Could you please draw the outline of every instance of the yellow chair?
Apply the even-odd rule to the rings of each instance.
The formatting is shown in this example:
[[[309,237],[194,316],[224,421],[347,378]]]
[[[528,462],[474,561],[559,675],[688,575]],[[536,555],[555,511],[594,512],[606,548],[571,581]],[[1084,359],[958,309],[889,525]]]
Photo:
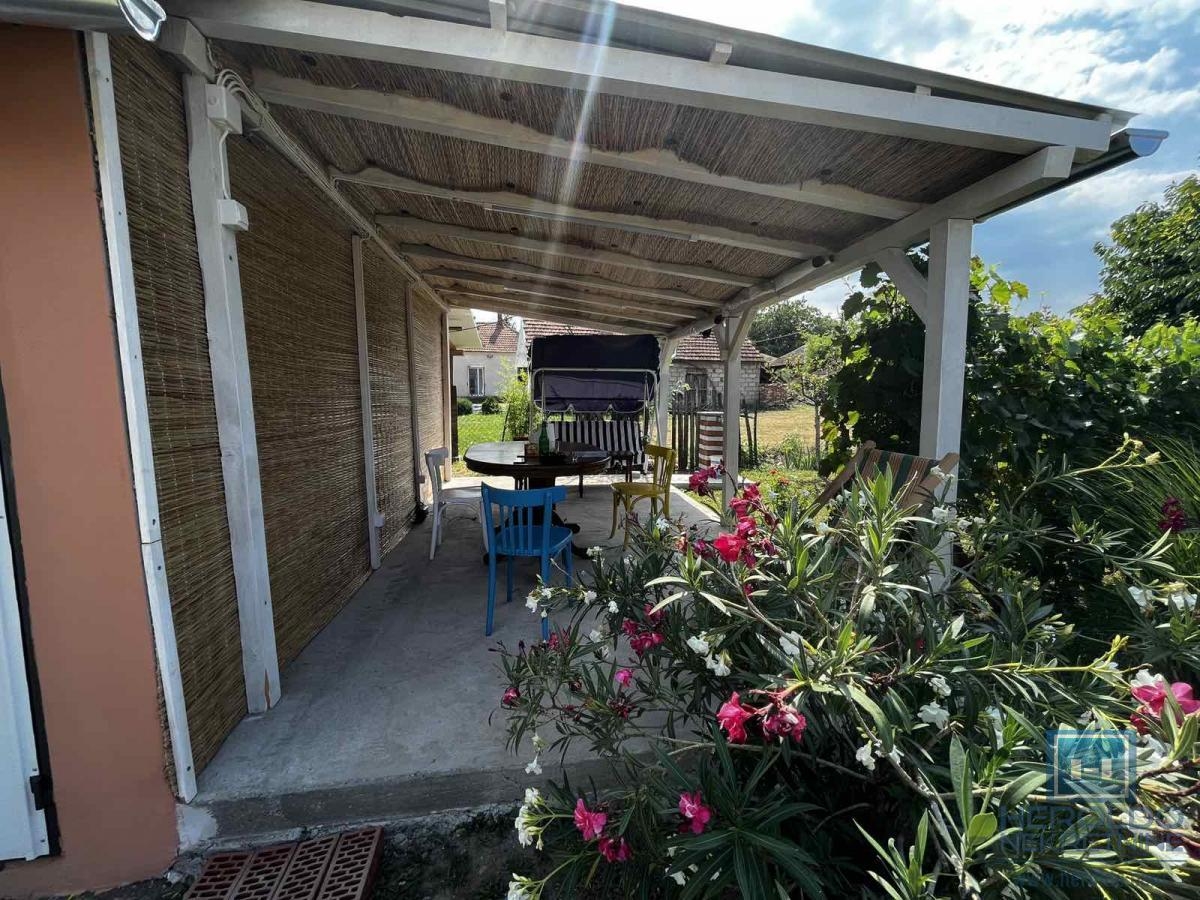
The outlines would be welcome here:
[[[676,462],[675,451],[664,447],[648,444],[644,446],[645,456],[652,462],[652,480],[648,482],[628,482],[612,484],[613,494],[613,517],[610,538],[614,536],[618,522],[618,508],[623,507],[626,526],[623,546],[627,546],[629,537],[627,522],[632,515],[634,505],[643,498],[650,498],[652,518],[657,515],[660,499],[664,515],[670,516],[670,502],[671,482]]]

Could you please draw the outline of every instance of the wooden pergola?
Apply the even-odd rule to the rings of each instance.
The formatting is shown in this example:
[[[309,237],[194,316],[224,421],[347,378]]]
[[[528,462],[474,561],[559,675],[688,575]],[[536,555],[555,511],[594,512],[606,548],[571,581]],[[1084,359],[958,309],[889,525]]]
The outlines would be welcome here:
[[[362,234],[402,262],[418,288],[449,305],[661,336],[664,368],[679,337],[712,328],[731,370],[756,308],[810,290],[874,261],[888,273],[927,326],[920,452],[932,457],[959,450],[972,223],[1158,148],[1164,133],[1128,129],[1129,113],[1061,100],[686,19],[588,0],[379,0],[330,4],[305,0],[169,0],[160,45],[178,57],[219,108],[235,107],[361,223]],[[904,251],[929,242],[929,277],[914,270]],[[738,431],[728,430],[725,459],[736,480]],[[737,377],[726,377],[726,414],[738,409]]]

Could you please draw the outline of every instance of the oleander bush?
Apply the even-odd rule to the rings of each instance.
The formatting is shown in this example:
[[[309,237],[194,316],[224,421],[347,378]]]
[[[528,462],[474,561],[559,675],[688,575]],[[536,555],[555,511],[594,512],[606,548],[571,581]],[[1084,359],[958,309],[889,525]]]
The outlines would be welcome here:
[[[703,898],[878,897],[1196,897],[1199,702],[1180,675],[1200,649],[1195,590],[1166,560],[1172,533],[1159,532],[1132,553],[1126,535],[1072,514],[1067,528],[1047,524],[1038,511],[1051,501],[1073,510],[1084,507],[1113,477],[1136,477],[1154,464],[1134,441],[1087,470],[1040,463],[1020,490],[969,519],[958,515],[944,497],[926,515],[896,507],[888,474],[847,491],[818,523],[803,499],[766,495],[749,484],[731,501],[715,538],[661,519],[636,530],[628,555],[595,554],[593,571],[578,588],[538,588],[526,604],[556,625],[549,641],[500,653],[508,684],[501,701],[513,750],[531,755],[528,773],[574,746],[611,762],[611,787],[564,781],[528,789],[516,823],[518,841],[547,855],[541,876],[513,875],[508,898],[575,897]],[[1047,552],[1069,552],[1082,564],[1097,565],[1129,632],[1081,658],[1072,624],[1028,562]],[[1127,746],[1137,757],[1136,775],[1065,779],[1048,769],[1048,736],[1055,734],[1098,758]]]

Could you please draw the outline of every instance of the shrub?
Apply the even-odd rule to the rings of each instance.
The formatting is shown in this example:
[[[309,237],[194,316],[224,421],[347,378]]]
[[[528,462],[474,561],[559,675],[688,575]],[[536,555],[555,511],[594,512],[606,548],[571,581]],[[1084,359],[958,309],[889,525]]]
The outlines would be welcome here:
[[[469,398],[463,397],[459,397],[457,400],[456,407],[457,415],[462,416],[467,416],[473,414],[473,403]]]
[[[502,402],[497,396],[485,396],[481,402],[481,412],[488,415],[499,414],[502,410]]]
[[[594,579],[582,588],[539,588],[526,603],[563,621],[548,642],[502,654],[510,746],[532,742],[537,754],[526,771],[540,772],[540,758],[581,745],[611,761],[616,788],[603,793],[565,780],[543,792],[530,788],[517,820],[518,839],[550,853],[546,878],[514,876],[509,899],[554,896],[729,898],[888,896],[895,898],[943,897],[1192,896],[1196,890],[1195,832],[1200,706],[1186,683],[1171,685],[1143,667],[1144,644],[1121,638],[1079,663],[1064,655],[1074,630],[1022,562],[1049,547],[1066,548],[1105,567],[1107,589],[1169,640],[1177,624],[1196,630],[1195,596],[1174,584],[1155,547],[1137,554],[1113,553],[1115,534],[1077,519],[1066,532],[1045,526],[1037,512],[1042,493],[1084,498],[1106,477],[1147,467],[1128,443],[1119,454],[1084,472],[1041,464],[1011,503],[968,521],[941,504],[924,517],[895,506],[888,472],[843,494],[827,522],[814,525],[797,502],[773,504],[750,485],[729,504],[735,525],[712,541],[660,519],[635,534],[632,554],[613,559],[595,550]],[[1137,726],[1138,779],[1103,801],[1047,778],[1047,730],[1079,728],[1085,741],[1124,740],[1128,722]],[[957,565],[947,569],[938,548],[957,540]],[[1146,592],[1166,598],[1140,609]]]

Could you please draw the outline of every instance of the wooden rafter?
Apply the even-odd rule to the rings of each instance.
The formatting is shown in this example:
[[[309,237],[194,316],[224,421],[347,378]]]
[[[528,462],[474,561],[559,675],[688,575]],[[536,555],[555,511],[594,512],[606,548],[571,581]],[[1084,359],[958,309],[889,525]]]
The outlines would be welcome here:
[[[557,137],[515,122],[474,113],[449,104],[404,93],[330,87],[276,73],[267,69],[254,69],[254,89],[270,103],[282,105],[549,156],[736,191],[894,220],[920,209],[920,204],[861,191],[847,185],[831,184],[814,179],[795,183],[769,183],[716,173],[701,165],[683,159],[671,150],[650,148],[631,152],[608,150]]]
[[[385,227],[400,228],[420,238],[444,238],[486,244],[581,261],[597,265],[612,266],[701,281],[747,287],[758,283],[758,278],[688,264],[653,260],[628,254],[573,244],[527,237],[504,232],[489,231],[430,221],[409,216],[380,215],[375,218],[376,223]]]
[[[631,324],[628,318],[607,318],[602,314],[597,314],[541,303],[516,303],[490,298],[485,295],[459,294],[449,294],[447,298],[453,305],[480,309],[528,318],[534,318],[564,324],[605,329],[620,333],[664,333],[671,326],[649,325],[642,326]]]
[[[595,276],[579,275],[502,260],[492,260],[458,255],[423,245],[403,244],[398,248],[401,253],[410,258],[426,259],[450,265],[469,265],[495,274],[517,276],[536,280],[540,283],[550,282],[588,289],[620,293],[666,301],[690,307],[705,307],[714,308],[720,305],[720,301],[697,298],[686,293],[671,289],[636,286]]]
[[[823,245],[773,238],[716,226],[674,219],[659,219],[648,216],[586,209],[509,191],[469,191],[431,184],[374,167],[369,167],[357,173],[346,173],[331,169],[330,175],[334,180],[457,202],[469,203],[502,214],[522,215],[691,241],[701,241],[800,259],[829,254]]]

